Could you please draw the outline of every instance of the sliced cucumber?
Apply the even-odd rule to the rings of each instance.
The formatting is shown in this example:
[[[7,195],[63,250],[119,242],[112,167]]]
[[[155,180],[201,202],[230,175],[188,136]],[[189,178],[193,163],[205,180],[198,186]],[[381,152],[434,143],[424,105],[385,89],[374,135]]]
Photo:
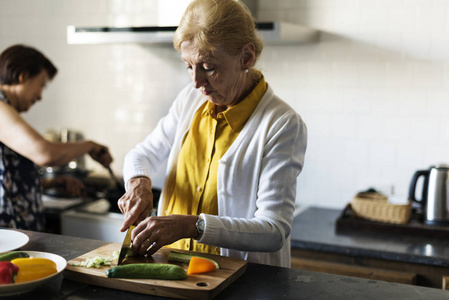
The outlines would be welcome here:
[[[192,257],[199,257],[210,260],[211,261],[216,265],[216,269],[220,269],[220,265],[215,260],[209,259],[209,258],[197,255],[192,255],[185,253],[174,251],[170,251],[167,260],[172,262],[189,263]]]

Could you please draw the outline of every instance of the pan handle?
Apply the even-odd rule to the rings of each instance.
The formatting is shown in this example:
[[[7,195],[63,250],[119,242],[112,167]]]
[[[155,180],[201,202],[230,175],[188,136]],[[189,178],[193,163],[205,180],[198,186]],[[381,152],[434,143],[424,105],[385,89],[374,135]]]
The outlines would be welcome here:
[[[126,191],[125,191],[124,187],[119,181],[113,172],[110,166],[107,167],[107,168],[111,177],[115,184],[117,189],[121,192],[119,193],[125,194]]]

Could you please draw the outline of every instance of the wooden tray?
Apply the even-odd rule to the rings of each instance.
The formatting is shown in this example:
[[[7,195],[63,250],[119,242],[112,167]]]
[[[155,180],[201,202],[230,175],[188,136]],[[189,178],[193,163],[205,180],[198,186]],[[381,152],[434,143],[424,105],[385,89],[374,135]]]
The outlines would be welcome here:
[[[398,234],[402,235],[419,236],[433,238],[449,238],[449,226],[444,226],[428,225],[422,222],[419,216],[414,213],[408,223],[402,224],[396,224],[373,221],[365,219],[355,216],[350,203],[345,208],[340,216],[336,221],[336,233],[339,234],[370,233],[374,234],[379,233]]]
[[[98,269],[75,266],[71,264],[83,261],[88,258],[92,258],[96,256],[111,257],[113,252],[119,250],[122,245],[118,243],[111,243],[69,261],[64,272],[64,277],[72,280],[109,288],[159,296],[183,299],[211,299],[217,295],[245,272],[247,264],[244,260],[201,253],[200,255],[206,257],[213,259],[219,263],[221,268],[214,272],[195,275],[189,275],[186,280],[166,280],[144,279],[123,279],[107,278],[105,274],[106,270],[116,265],[117,261],[113,261],[112,266],[104,266]],[[144,257],[133,257],[125,259],[124,264],[133,263],[167,263],[167,256],[172,249],[166,248],[162,248],[152,256],[148,258]],[[180,263],[178,264],[187,271],[188,265]]]

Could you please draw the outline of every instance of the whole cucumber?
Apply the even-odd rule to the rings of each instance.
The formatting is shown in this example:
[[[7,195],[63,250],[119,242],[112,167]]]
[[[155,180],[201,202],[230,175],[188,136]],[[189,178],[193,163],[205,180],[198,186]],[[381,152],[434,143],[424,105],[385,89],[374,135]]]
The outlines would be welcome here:
[[[29,256],[26,252],[20,251],[14,251],[6,253],[0,255],[0,261],[10,261],[17,258],[28,258]]]
[[[117,266],[110,269],[106,271],[106,276],[109,278],[117,278],[140,279],[152,279],[175,280],[181,280],[187,278],[187,274],[183,268],[179,266],[171,264],[142,263],[137,264],[132,264]]]

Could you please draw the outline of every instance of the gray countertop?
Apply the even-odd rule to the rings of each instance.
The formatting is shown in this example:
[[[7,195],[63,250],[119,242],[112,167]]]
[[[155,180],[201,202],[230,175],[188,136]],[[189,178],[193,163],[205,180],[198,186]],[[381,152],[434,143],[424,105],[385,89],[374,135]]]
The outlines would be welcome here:
[[[341,233],[336,233],[336,221],[342,213],[342,210],[320,208],[316,207],[309,207],[296,216],[293,223],[291,239],[292,239],[292,248],[364,257],[419,264],[447,267],[449,266],[449,239],[432,238],[407,234],[392,234],[376,232],[357,231]]]
[[[233,283],[219,294],[215,299],[346,299],[406,299],[410,300],[419,299],[448,299],[449,293],[438,289],[422,287],[335,275],[249,263],[246,272]],[[54,281],[31,292],[17,296],[2,297],[2,299],[75,299],[79,300],[96,299],[103,299],[107,300],[114,299],[134,300],[145,299],[168,299],[159,297],[133,293],[84,284],[69,280],[61,277],[58,282]],[[108,242],[53,234],[22,231],[30,237],[30,241],[21,249],[55,253],[69,260],[102,246]],[[54,288],[60,283],[60,289]]]

